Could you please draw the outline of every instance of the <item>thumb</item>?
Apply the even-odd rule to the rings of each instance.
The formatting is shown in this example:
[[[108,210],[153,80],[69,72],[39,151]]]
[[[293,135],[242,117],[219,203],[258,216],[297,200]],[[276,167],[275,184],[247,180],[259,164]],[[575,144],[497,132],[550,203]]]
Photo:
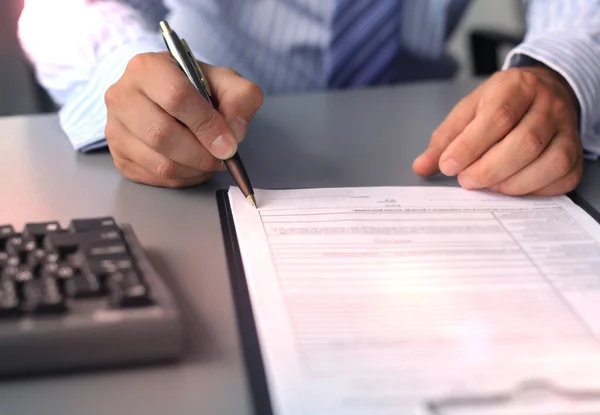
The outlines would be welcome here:
[[[467,126],[475,117],[479,93],[479,88],[471,94],[463,99],[456,105],[445,119],[432,134],[429,145],[425,151],[415,159],[412,166],[415,173],[421,176],[431,176],[439,172],[439,160],[443,152],[448,146]]]
[[[252,82],[247,80],[236,72],[228,68],[222,67],[218,67],[203,63],[200,63],[201,68],[209,80],[212,91],[219,103],[218,111],[223,117],[234,134],[238,143],[242,142],[245,137],[249,123],[252,119],[263,103],[263,93],[259,86]]]

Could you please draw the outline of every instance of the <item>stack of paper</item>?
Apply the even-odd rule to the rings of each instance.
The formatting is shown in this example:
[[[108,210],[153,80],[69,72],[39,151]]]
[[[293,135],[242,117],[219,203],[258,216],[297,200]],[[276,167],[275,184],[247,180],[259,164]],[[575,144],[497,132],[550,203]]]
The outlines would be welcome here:
[[[463,396],[491,396],[513,390],[523,382],[537,380],[573,389],[600,387],[600,225],[568,198],[515,198],[454,188],[427,188],[396,187],[257,191],[258,210],[250,207],[238,188],[231,188],[229,195],[274,409],[276,415],[356,414],[391,415],[430,414],[432,403]],[[599,398],[593,409],[600,413]]]

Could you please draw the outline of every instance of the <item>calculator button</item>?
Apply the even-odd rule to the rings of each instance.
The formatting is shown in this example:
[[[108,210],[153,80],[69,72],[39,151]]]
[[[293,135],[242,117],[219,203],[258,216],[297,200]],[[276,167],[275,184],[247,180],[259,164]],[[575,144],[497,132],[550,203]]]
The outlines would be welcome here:
[[[65,285],[65,289],[68,296],[74,298],[85,298],[101,296],[103,295],[101,284],[97,276],[93,274],[80,274],[68,280]]]
[[[42,243],[45,236],[50,233],[55,232],[60,232],[61,228],[58,221],[50,221],[52,222],[47,222],[27,223],[24,228],[23,235],[35,240],[38,244]]]
[[[120,230],[116,229],[107,229],[93,230],[83,233],[66,233],[52,234],[48,235],[44,242],[44,248],[49,252],[55,252],[63,259],[67,258],[68,256],[77,252],[83,245],[88,244],[102,243],[108,241],[122,241],[122,236]]]
[[[67,310],[65,299],[56,280],[52,278],[40,278],[26,283],[23,289],[25,305],[25,309],[30,312],[37,314],[45,314],[62,313]]]
[[[133,263],[131,257],[127,255],[118,255],[116,256],[111,256],[93,260],[86,261],[82,267],[82,269],[103,278],[110,274],[114,273],[118,271],[123,271],[133,269]]]
[[[19,257],[17,256],[8,256],[6,260],[5,266],[8,267],[16,267],[20,265],[21,263],[21,261]]]
[[[5,250],[5,246],[6,242],[9,238],[15,234],[14,226],[10,225],[1,225],[0,228],[0,251],[1,251]]]
[[[22,313],[19,304],[19,300],[16,287],[14,282],[5,280],[0,282],[0,318],[5,317],[9,317],[16,316]]]
[[[6,266],[7,261],[9,257],[7,253],[5,252],[0,252],[0,270]]]
[[[144,283],[137,272],[133,270],[127,271],[119,271],[109,276],[108,282],[109,298],[110,304],[114,307],[126,308],[147,306],[154,303],[150,297],[148,287]]]
[[[69,226],[69,230],[79,233],[82,232],[86,232],[92,230],[99,230],[111,228],[118,228],[114,218],[110,217],[100,217],[102,218],[80,219],[76,219],[72,220]]]
[[[44,249],[39,248],[29,252],[26,261],[26,265],[32,269],[36,274],[40,268],[46,260],[47,255]]]
[[[10,255],[19,257],[21,262],[25,262],[28,254],[36,249],[37,245],[34,239],[24,236],[16,235],[9,238],[6,243],[6,252]]]

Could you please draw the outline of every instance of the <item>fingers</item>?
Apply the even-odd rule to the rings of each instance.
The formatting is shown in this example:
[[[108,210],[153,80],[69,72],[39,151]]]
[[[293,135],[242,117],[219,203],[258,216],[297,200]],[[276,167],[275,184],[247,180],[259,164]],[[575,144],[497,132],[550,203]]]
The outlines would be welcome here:
[[[222,161],[233,156],[246,133],[248,124],[262,103],[262,94],[259,88],[229,69],[203,65],[217,99],[220,103],[218,110],[199,93],[168,53],[137,54],[129,63],[121,79],[107,90],[105,96],[107,115],[106,136],[111,153],[115,155],[115,164],[135,180],[157,185],[171,186],[186,185],[204,180],[210,175],[205,172],[225,169]]]
[[[475,90],[473,93],[462,100],[452,109],[448,116],[432,134],[427,150],[416,159],[413,164],[413,171],[417,174],[423,176],[430,176],[439,173],[439,161],[440,157],[449,144],[456,138],[475,117],[477,105],[479,98],[480,90]]]
[[[198,92],[173,60],[167,54],[142,54],[133,58],[127,67],[127,73],[132,80],[142,93],[154,102],[168,114],[185,125],[202,145],[215,157],[221,159],[230,158],[237,150],[237,143],[233,134],[222,117]],[[156,82],[158,78],[162,82]]]
[[[137,139],[119,141],[123,147],[118,150],[132,159],[137,151],[141,151],[140,156],[147,154],[150,149],[183,166],[191,167],[190,171],[212,171],[220,167],[221,162],[213,157],[196,138],[189,129],[164,111],[156,104],[140,93],[134,92],[122,98],[118,104],[128,116],[119,118],[119,123]],[[146,166],[145,162],[140,160],[140,165]],[[139,145],[138,140],[146,146]]]
[[[127,179],[137,183],[146,184],[159,187],[176,188],[186,187],[202,183],[209,180],[211,173],[203,172],[197,177],[184,179],[180,178],[174,179],[161,179],[148,173],[148,172],[130,160],[120,157],[118,157],[113,159],[115,164]]]
[[[461,186],[466,189],[477,189],[486,188],[499,183],[519,171],[537,158],[546,148],[557,131],[557,127],[552,115],[552,102],[547,92],[540,92],[533,105],[515,128],[500,142],[489,150],[480,158],[459,174],[458,179]]]
[[[112,143],[118,145],[109,147],[116,167],[128,178],[133,181],[163,187],[182,187],[200,183],[205,181],[209,178],[211,173],[189,168],[171,160],[147,146],[130,133],[124,126],[113,125],[113,129],[110,133]],[[129,155],[135,155],[135,160],[131,159]]]
[[[474,119],[448,146],[440,158],[440,169],[446,176],[453,176],[469,166],[494,144],[506,136],[521,119],[535,101],[537,80],[536,75],[523,71],[513,71],[510,73],[504,72],[493,78],[483,92],[477,106],[477,112]]]
[[[578,186],[583,174],[583,161],[580,157],[574,167],[568,174],[553,183],[535,191],[531,194],[538,196],[554,196],[564,194],[572,191]]]
[[[238,143],[242,142],[245,136],[249,123],[252,119],[263,103],[263,94],[260,88],[255,84],[246,80],[236,72],[230,69],[222,67],[217,67],[202,63],[201,66],[206,76],[210,81],[211,87],[219,100],[219,111],[234,134]]]
[[[551,142],[547,149],[537,159],[515,174],[490,189],[509,195],[523,195],[532,193],[544,189],[545,192],[564,185],[570,185],[580,181],[581,175],[577,176],[578,168],[577,164],[582,164],[581,149],[575,145],[576,141],[571,137],[569,133],[560,132]],[[560,180],[566,180],[566,183],[553,185]],[[572,171],[576,172],[570,177],[569,175]],[[568,181],[573,179],[573,183]]]

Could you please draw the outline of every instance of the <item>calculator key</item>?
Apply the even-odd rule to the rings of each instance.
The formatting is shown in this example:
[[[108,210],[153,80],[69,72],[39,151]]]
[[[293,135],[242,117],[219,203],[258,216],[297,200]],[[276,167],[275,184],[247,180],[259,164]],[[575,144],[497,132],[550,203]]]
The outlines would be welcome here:
[[[67,280],[72,278],[75,274],[75,272],[73,268],[69,265],[65,263],[61,264],[59,264],[57,269],[56,278],[60,280]]]
[[[42,243],[45,236],[50,233],[55,232],[61,232],[61,227],[58,221],[50,221],[52,222],[47,222],[27,223],[24,228],[23,235],[35,240],[38,244]]]
[[[6,266],[8,258],[9,258],[8,254],[5,252],[0,252],[0,270]]]
[[[80,243],[80,239],[77,235],[69,233],[53,233],[48,235],[44,240],[44,244],[43,246],[46,251],[50,253],[54,253],[63,259],[72,254],[76,252],[79,247]]]
[[[13,280],[18,284],[23,284],[27,282],[32,281],[34,278],[34,274],[32,270],[26,265],[20,265],[17,269],[17,273],[14,275]]]
[[[64,313],[67,309],[65,299],[56,280],[51,278],[40,278],[26,283],[23,288],[24,302],[24,306],[27,311],[38,314],[45,314]]]
[[[65,285],[65,289],[68,296],[74,298],[86,298],[102,296],[103,294],[101,284],[97,276],[93,274],[88,273],[86,274],[79,274],[68,280]]]
[[[130,259],[128,249],[125,243],[120,241],[105,241],[97,243],[83,245],[81,249],[76,255],[78,261],[77,266],[83,269],[87,269],[100,277],[104,277],[107,271],[115,271],[111,268],[113,263]],[[100,268],[105,268],[104,270]]]
[[[40,271],[40,276],[43,278],[57,278],[58,274],[58,263],[56,262],[46,262],[42,267]]]
[[[153,304],[148,288],[144,283],[136,271],[130,270],[129,271],[117,272],[111,275],[108,280],[109,300],[110,304],[114,307],[124,308],[148,306]]]
[[[48,235],[44,241],[44,248],[49,252],[55,252],[63,259],[76,252],[84,244],[100,243],[106,241],[122,241],[122,236],[119,229],[106,229],[94,230],[80,234],[78,233],[61,233]]]
[[[20,314],[22,310],[20,309],[19,300],[16,287],[14,282],[10,281],[0,281],[0,318],[16,316]]]
[[[56,263],[60,260],[60,256],[56,253],[52,252],[46,252],[46,255],[43,261],[44,264]]]
[[[25,264],[30,268],[37,274],[42,265],[45,263],[47,255],[44,249],[39,248],[29,252]]]
[[[113,256],[106,258],[86,261],[82,267],[86,271],[94,274],[102,278],[106,277],[108,275],[119,271],[123,271],[133,269],[133,262],[131,257],[127,255],[123,255],[119,256]]]
[[[21,263],[21,261],[19,257],[17,256],[8,256],[6,260],[5,266],[10,267],[16,267],[20,265]]]
[[[12,266],[7,266],[3,268],[2,272],[0,275],[0,281],[6,281],[15,282],[16,275],[19,273],[19,268],[18,266],[14,266],[10,265]]]
[[[114,218],[110,217],[102,217],[100,218],[80,219],[76,219],[72,220],[69,226],[69,230],[79,233],[82,232],[86,232],[92,230],[98,230],[110,228],[118,228]]]
[[[18,256],[21,262],[25,262],[28,254],[37,248],[36,240],[24,236],[16,235],[9,238],[6,243],[6,251],[9,255]]]
[[[14,226],[10,225],[1,225],[0,228],[0,251],[4,251],[6,242],[9,238],[15,234]]]

